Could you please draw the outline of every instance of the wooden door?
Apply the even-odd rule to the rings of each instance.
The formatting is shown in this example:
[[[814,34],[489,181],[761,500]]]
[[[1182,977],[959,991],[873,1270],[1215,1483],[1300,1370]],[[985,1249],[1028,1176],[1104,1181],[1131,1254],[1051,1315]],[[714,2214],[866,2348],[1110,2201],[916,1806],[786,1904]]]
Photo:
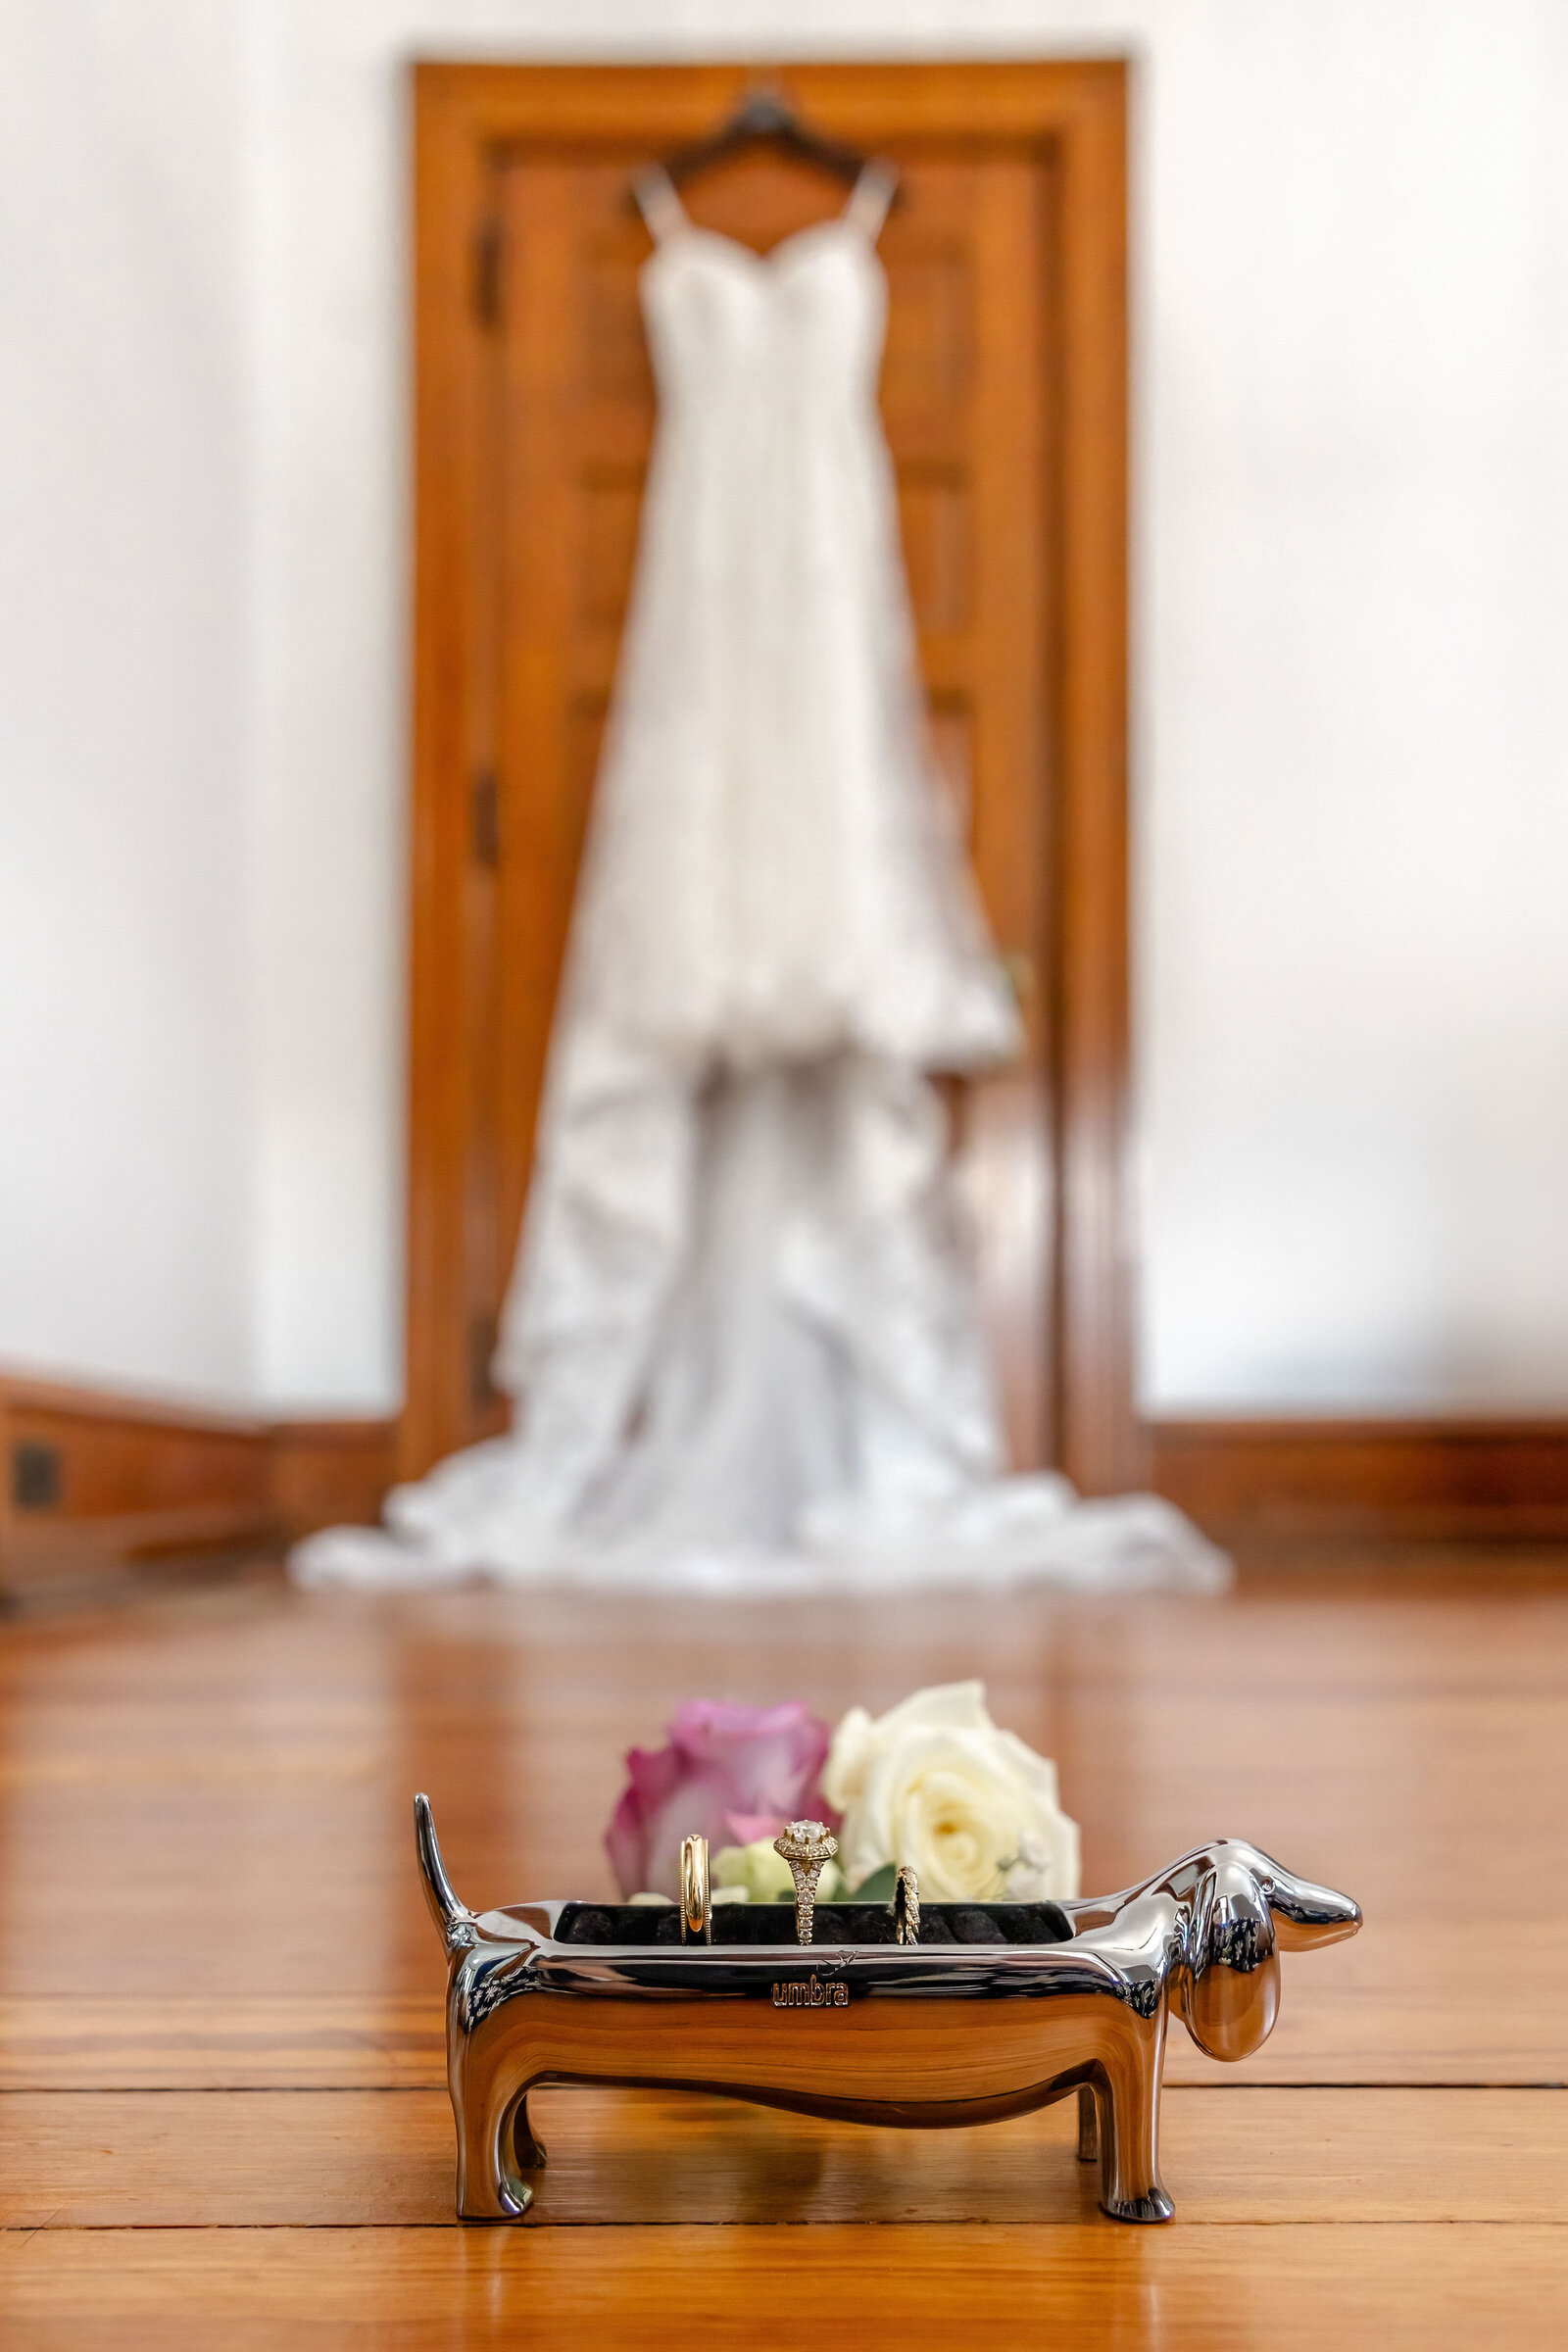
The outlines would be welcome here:
[[[420,70],[419,601],[408,1470],[505,1424],[485,1372],[523,1206],[555,992],[627,595],[655,409],[636,283],[650,241],[626,195],[634,166],[724,112],[743,76],[707,70]],[[1065,467],[1070,446],[1069,96],[1092,125],[1120,127],[1120,76],[1103,69],[1035,68],[1035,136],[956,106],[977,69],[809,69],[789,75],[802,110],[900,165],[901,201],[882,237],[891,299],[882,396],[934,734],[998,939],[1026,1012],[1028,1048],[1016,1070],[953,1090],[955,1113],[1015,1464],[1063,1460],[1090,1486],[1126,1474],[1125,1300],[1102,1265],[1094,1346],[1072,1346],[1072,1052],[1070,839],[1072,693],[1064,661],[1073,607]],[[697,220],[762,250],[843,202],[834,182],[762,151],[697,181],[688,199]],[[1103,579],[1113,739],[1097,780],[1112,821],[1101,984],[1109,976],[1109,1081],[1119,1118],[1125,995],[1120,741],[1120,566]],[[1112,277],[1097,354],[1120,431],[1119,279]],[[1120,261],[1120,178],[1089,241]],[[528,119],[521,135],[476,139],[474,118],[508,113]],[[1102,1445],[1078,1391],[1098,1356]],[[468,153],[453,135],[453,112],[468,115]]]

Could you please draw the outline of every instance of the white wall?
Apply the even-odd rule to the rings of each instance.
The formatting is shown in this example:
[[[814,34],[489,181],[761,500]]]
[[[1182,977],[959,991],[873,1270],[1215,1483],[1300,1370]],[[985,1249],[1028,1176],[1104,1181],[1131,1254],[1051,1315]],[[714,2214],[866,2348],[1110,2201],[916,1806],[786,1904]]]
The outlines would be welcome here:
[[[84,0],[4,0],[0,8],[0,1360],[234,1396],[251,1386],[246,966],[242,858],[247,524],[245,87],[239,19],[181,0],[139,0],[135,10]]]
[[[0,956],[12,984],[0,999],[0,1356],[249,1392],[272,1403],[382,1406],[397,1396],[399,1351],[406,484],[404,60],[411,52],[561,55],[1136,48],[1141,56],[1137,212],[1139,1045],[1146,1250],[1144,1389],[1162,1408],[1568,1404],[1568,928],[1555,913],[1568,858],[1568,478],[1567,18],[1555,0],[146,0],[135,10],[0,0],[0,102],[23,125],[0,161],[0,319],[24,348],[0,381]],[[75,124],[83,79],[106,109],[90,139]]]
[[[1145,1380],[1157,1402],[1446,1406],[1568,1401],[1568,22],[1559,0],[1369,0],[1288,5],[1181,10],[1183,36],[1155,47],[1146,208],[1141,1004],[1148,1212]]]

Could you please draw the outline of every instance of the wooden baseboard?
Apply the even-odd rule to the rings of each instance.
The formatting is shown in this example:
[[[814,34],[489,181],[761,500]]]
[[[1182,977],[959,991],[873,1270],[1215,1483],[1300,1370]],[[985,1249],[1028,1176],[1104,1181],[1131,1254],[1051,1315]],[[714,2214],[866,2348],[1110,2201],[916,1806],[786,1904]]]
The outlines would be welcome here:
[[[1230,1544],[1335,1539],[1530,1542],[1568,1539],[1568,1419],[1485,1419],[1158,1421],[1150,1430],[1154,1485],[1215,1538]]]
[[[19,1597],[82,1578],[189,1558],[262,1551],[338,1520],[373,1521],[393,1474],[396,1424],[381,1418],[279,1421],[190,1408],[0,1374],[0,1597]]]
[[[373,1524],[379,1517],[381,1503],[395,1477],[399,1425],[392,1419],[339,1418],[276,1422],[270,1429],[271,1499],[285,1540],[292,1542],[319,1528],[337,1524]]]
[[[196,1410],[0,1374],[0,1598],[23,1596],[80,1578],[180,1560],[274,1549],[325,1524],[373,1522],[395,1474],[397,1423],[377,1418],[270,1420]],[[1149,1428],[1153,1485],[1217,1539],[1232,1544],[1335,1541],[1568,1541],[1568,1420],[1326,1420],[1157,1421]]]

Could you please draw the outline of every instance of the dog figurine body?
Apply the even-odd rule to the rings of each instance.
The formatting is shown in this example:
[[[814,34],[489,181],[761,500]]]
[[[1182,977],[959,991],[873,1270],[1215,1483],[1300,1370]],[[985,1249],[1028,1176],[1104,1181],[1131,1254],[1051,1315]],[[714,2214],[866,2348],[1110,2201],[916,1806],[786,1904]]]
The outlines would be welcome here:
[[[531,2208],[544,2153],[528,2123],[527,2092],[542,2082],[684,2087],[827,2116],[914,2128],[967,2125],[1018,2115],[1078,2092],[1081,2158],[1099,2161],[1102,2210],[1123,2222],[1163,2222],[1174,2211],[1158,2172],[1158,2114],[1167,2020],[1174,2012],[1200,2048],[1218,2060],[1242,2060],[1262,2045],[1279,2012],[1279,1952],[1310,1949],[1355,1934],[1362,1915],[1350,1898],[1296,1878],[1250,1843],[1220,1839],[1121,1894],[1056,1905],[1058,1941],[922,1944],[588,1944],[568,1940],[574,1904],[548,1901],[474,1915],[458,1901],[442,1864],[427,1799],[416,1798],[416,1846],[427,1898],[448,1956],[448,2069],[458,2140],[458,2213],[468,2220],[518,2220]]]

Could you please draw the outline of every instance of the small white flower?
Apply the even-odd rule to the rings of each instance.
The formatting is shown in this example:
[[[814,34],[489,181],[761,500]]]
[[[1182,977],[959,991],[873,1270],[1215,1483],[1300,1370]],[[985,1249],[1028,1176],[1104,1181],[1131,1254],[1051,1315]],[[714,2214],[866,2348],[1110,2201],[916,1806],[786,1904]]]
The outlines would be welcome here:
[[[764,1838],[744,1846],[723,1846],[714,1853],[710,1865],[711,1899],[748,1899],[755,1902],[794,1902],[795,1894],[794,1878],[787,1861],[778,1854],[771,1839]],[[842,1900],[847,1884],[836,1862],[827,1861],[817,1882],[816,1898],[818,1903]]]
[[[875,1721],[861,1708],[851,1709],[837,1729],[822,1775],[823,1793],[845,1815],[839,1834],[841,1868],[851,1888],[890,1862],[914,1867],[924,1900],[1070,1899],[1079,1889],[1078,1827],[1060,1810],[1054,1765],[995,1725],[986,1709],[983,1684],[970,1681],[918,1691]]]
[[[794,1886],[788,1863],[775,1851],[771,1839],[763,1838],[744,1846],[720,1846],[711,1858],[710,1877],[713,1891],[739,1889],[748,1900],[762,1902],[793,1900]]]
[[[1052,1886],[1053,1861],[1049,1849],[1037,1838],[1027,1837],[1021,1839],[1018,1853],[1004,1862],[1004,1893],[1007,1900],[1032,1902],[1051,1898],[1056,1890]]]

